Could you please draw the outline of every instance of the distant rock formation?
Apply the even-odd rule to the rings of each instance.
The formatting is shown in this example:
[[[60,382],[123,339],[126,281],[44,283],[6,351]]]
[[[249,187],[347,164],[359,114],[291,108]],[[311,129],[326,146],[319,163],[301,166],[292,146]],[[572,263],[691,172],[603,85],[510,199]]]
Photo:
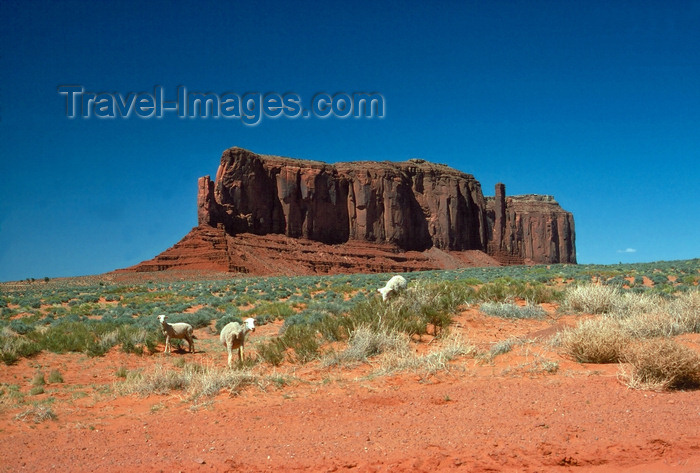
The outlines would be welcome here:
[[[523,262],[544,263],[576,263],[574,222],[572,213],[563,210],[551,195],[525,195],[505,197],[505,184],[499,183],[496,187],[496,196],[486,198],[487,218],[490,228],[490,235],[487,253],[507,264],[518,264]]]
[[[296,274],[374,271],[403,271],[501,264],[576,262],[573,216],[562,209],[552,197],[535,195],[506,197],[504,184],[496,184],[496,197],[484,198],[479,182],[472,176],[446,166],[416,159],[405,162],[354,162],[333,164],[257,154],[235,147],[224,151],[214,183],[208,175],[198,180],[198,225],[180,242],[157,257],[128,269],[139,271],[155,271],[176,268],[210,269],[258,274]]]

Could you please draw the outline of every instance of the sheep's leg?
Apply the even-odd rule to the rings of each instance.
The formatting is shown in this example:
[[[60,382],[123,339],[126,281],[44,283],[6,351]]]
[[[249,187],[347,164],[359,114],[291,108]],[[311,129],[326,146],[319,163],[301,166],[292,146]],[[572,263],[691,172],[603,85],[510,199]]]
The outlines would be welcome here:
[[[193,339],[191,335],[188,335],[187,339],[190,353],[193,353],[194,351],[194,344]]]
[[[164,353],[169,353],[170,343],[170,337],[166,335],[166,337]]]
[[[232,367],[232,360],[233,352],[230,346],[228,346],[228,366],[230,370]]]
[[[244,349],[242,343],[239,347],[239,361],[242,362],[243,360],[244,352],[243,354]]]

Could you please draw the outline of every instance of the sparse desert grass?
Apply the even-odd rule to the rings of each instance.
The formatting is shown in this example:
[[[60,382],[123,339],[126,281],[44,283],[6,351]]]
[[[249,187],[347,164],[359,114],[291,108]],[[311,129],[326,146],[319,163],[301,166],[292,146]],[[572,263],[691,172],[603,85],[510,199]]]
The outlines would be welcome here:
[[[639,338],[670,337],[685,333],[695,333],[700,332],[700,294],[696,289],[679,294],[671,300],[655,297],[650,298],[643,295],[626,294],[624,298],[628,301],[634,301],[638,296],[642,302],[628,304],[639,309],[630,311],[626,317],[621,319],[621,324],[624,330],[634,337]],[[648,299],[652,299],[655,303],[651,303]]]
[[[143,354],[144,350],[154,354],[160,334],[132,325],[117,325],[113,323],[96,323],[74,322],[69,321],[35,329],[25,335],[12,335],[0,334],[0,357],[5,364],[14,364],[19,358],[32,356],[44,350],[56,353],[78,352],[85,353],[91,356],[100,356],[104,354],[115,345],[121,345],[123,351],[127,353]]]
[[[36,387],[37,386],[44,386],[46,383],[44,371],[38,370],[33,377],[31,381],[31,385]]]
[[[659,312],[665,304],[665,300],[657,294],[636,293],[630,292],[623,292],[612,298],[610,313],[611,316],[622,319],[639,314],[647,314]]]
[[[483,285],[475,292],[474,296],[476,300],[484,302],[511,302],[517,298],[525,300],[530,304],[536,304],[556,301],[562,298],[560,292],[552,287],[537,281],[530,281],[508,277],[499,277],[493,281]]]
[[[640,339],[646,339],[658,337],[670,337],[682,333],[679,327],[668,313],[662,310],[658,310],[650,313],[637,313],[619,321],[620,326],[630,337]]]
[[[125,380],[117,382],[115,386],[116,392],[123,395],[136,394],[142,396],[147,396],[151,394],[167,394],[173,391],[184,391],[190,400],[196,400],[203,397],[209,397],[217,395],[221,390],[228,390],[230,394],[235,394],[247,386],[254,385],[264,390],[269,383],[265,377],[253,373],[249,370],[233,370],[212,365],[188,364],[181,371],[162,364],[157,364],[146,372],[129,372]]]
[[[480,305],[480,311],[486,314],[486,315],[512,319],[542,319],[547,314],[541,306],[528,304],[524,306],[520,306],[512,303],[494,302],[485,302]]]
[[[562,309],[568,312],[576,313],[597,314],[602,314],[610,312],[615,307],[615,303],[619,297],[619,289],[608,286],[589,284],[582,284],[566,288],[564,295],[562,305]]]
[[[44,350],[60,353],[75,351],[98,357],[116,346],[126,353],[149,355],[162,340],[154,313],[168,313],[173,321],[182,320],[202,328],[221,325],[227,318],[254,316],[260,325],[274,319],[285,319],[284,332],[256,344],[258,357],[249,358],[235,370],[190,364],[182,357],[174,357],[141,372],[121,368],[115,372],[120,391],[142,394],[176,391],[192,399],[205,399],[224,389],[236,393],[241,386],[279,384],[255,373],[263,371],[262,361],[276,366],[285,361],[295,365],[321,359],[321,365],[345,367],[368,361],[374,369],[372,376],[407,371],[426,373],[453,369],[455,356],[474,356],[477,352],[467,341],[454,339],[449,329],[454,314],[465,304],[481,303],[482,311],[490,315],[518,319],[544,316],[540,307],[529,305],[562,300],[562,309],[568,312],[605,315],[597,322],[589,322],[553,337],[564,353],[581,362],[614,362],[624,355],[624,346],[640,340],[700,331],[700,299],[697,288],[700,260],[629,265],[556,265],[525,267],[470,268],[405,274],[410,286],[405,293],[384,304],[377,296],[376,287],[381,287],[390,275],[361,275],[237,278],[218,281],[153,282],[121,285],[109,282],[59,287],[59,281],[4,292],[0,297],[0,360],[9,365]],[[438,337],[427,354],[416,356],[411,336],[427,332],[433,326]],[[544,357],[518,367],[520,373],[553,372],[559,364]],[[491,359],[516,347],[522,341],[510,338],[493,344],[489,351],[479,356]],[[656,284],[653,288],[640,285],[643,275]],[[629,275],[636,279],[631,289],[624,288]],[[525,308],[512,304],[516,299],[529,301]],[[7,402],[12,393],[6,390],[2,402]],[[324,354],[330,341],[335,350]]]
[[[491,360],[497,356],[503,354],[510,352],[513,348],[513,347],[522,342],[516,338],[510,338],[495,343],[491,346],[488,352],[484,354],[484,357],[489,360]]]
[[[368,358],[390,351],[401,352],[406,352],[409,348],[409,338],[406,334],[399,332],[391,332],[375,330],[366,325],[362,325],[354,330],[351,334],[346,348],[338,353],[331,353],[325,356],[323,362],[325,366],[340,364],[351,364],[355,362],[363,362],[368,360]]]
[[[438,334],[443,334],[451,322],[457,307],[465,302],[473,288],[462,284],[435,283],[426,281],[413,284],[402,294],[386,302],[376,297],[355,304],[347,315],[336,314],[328,310],[309,309],[286,319],[282,335],[258,346],[258,354],[264,361],[278,366],[285,358],[294,363],[306,363],[321,356],[320,347],[324,341],[338,341],[347,340],[351,334],[373,332],[380,338],[384,335],[398,333],[407,335],[426,334],[429,325],[433,326]],[[357,350],[354,355],[361,356]]]
[[[668,311],[672,318],[684,333],[700,333],[700,290],[696,289],[692,289],[680,294],[668,303]]]
[[[319,356],[320,338],[316,326],[312,325],[302,325],[300,324],[291,326],[285,330],[283,335],[279,338],[273,339],[259,352],[264,359],[268,362],[268,357],[275,360],[280,354],[284,360],[285,353],[291,362],[303,364],[313,360]]]
[[[41,347],[38,343],[23,336],[10,336],[0,335],[0,358],[5,364],[10,365],[16,363],[20,358],[33,356],[41,351]]]
[[[624,331],[617,320],[609,318],[590,319],[580,322],[575,328],[566,330],[561,333],[560,342],[563,352],[575,360],[584,363],[615,363],[620,361],[624,348],[631,342],[632,337]]]
[[[450,362],[459,356],[474,356],[477,352],[476,347],[458,335],[449,334],[438,348],[423,355],[418,355],[409,349],[399,349],[386,352],[377,359],[378,368],[373,372],[374,376],[378,375],[382,376],[404,371],[416,372],[424,376],[430,375],[440,371],[450,371]]]
[[[16,405],[20,405],[24,403],[25,394],[21,390],[19,385],[15,384],[0,384],[0,406]]]
[[[559,369],[559,363],[556,361],[540,355],[536,355],[531,361],[527,361],[516,366],[509,367],[503,370],[501,374],[504,375],[522,375],[524,374],[529,375],[552,374],[556,373]]]
[[[425,333],[429,324],[434,326],[438,332],[442,329],[448,327],[452,319],[452,315],[460,305],[466,303],[472,290],[470,286],[458,284],[452,285],[446,282],[434,283],[425,281],[411,284],[404,293],[385,302],[376,297],[356,305],[348,313],[349,329],[354,330],[361,326],[367,326],[375,330],[380,330],[389,332],[398,331],[409,335]]]
[[[63,377],[58,369],[53,369],[49,374],[48,379],[48,383],[63,383],[64,381]]]
[[[285,346],[281,343],[279,338],[275,338],[257,345],[257,352],[259,357],[263,362],[268,363],[274,366],[279,366],[285,359]]]
[[[693,389],[700,387],[700,355],[689,348],[671,339],[658,338],[658,339],[640,341],[632,345],[626,350],[623,360],[631,365],[630,371],[622,368],[621,377],[627,386],[637,389],[652,390]]]
[[[18,414],[14,417],[18,420],[25,421],[25,422],[30,420],[37,424],[49,420],[56,420],[57,417],[50,407],[43,405],[35,405]]]

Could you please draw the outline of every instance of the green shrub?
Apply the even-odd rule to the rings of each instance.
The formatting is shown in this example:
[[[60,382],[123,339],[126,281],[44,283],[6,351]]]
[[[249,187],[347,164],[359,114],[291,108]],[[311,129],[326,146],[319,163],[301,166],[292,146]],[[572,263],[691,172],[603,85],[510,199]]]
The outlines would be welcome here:
[[[15,363],[21,358],[33,356],[40,352],[42,348],[39,343],[26,337],[14,336],[5,336],[0,333],[0,358],[7,366]]]
[[[284,344],[280,338],[274,338],[262,343],[257,346],[257,352],[259,357],[265,362],[275,366],[279,366],[284,361],[286,348],[285,348]]]
[[[283,302],[275,302],[263,301],[245,313],[245,317],[254,317],[257,315],[268,315],[274,320],[283,320],[292,315],[295,314],[295,310],[287,303]]]
[[[228,324],[233,322],[237,322],[243,324],[242,318],[236,315],[231,314],[227,314],[216,321],[215,328],[218,334]]]
[[[9,328],[19,335],[24,335],[32,331],[35,328],[24,321],[20,319],[15,319],[10,321]]]
[[[452,314],[470,297],[471,288],[467,286],[453,283],[441,283],[419,282],[408,286],[407,290],[399,296],[393,298],[386,302],[377,297],[359,303],[350,310],[347,324],[348,332],[355,330],[362,325],[366,325],[377,331],[390,332],[398,331],[409,335],[426,333],[428,324],[433,325],[437,332],[448,327],[452,320]]]
[[[291,348],[293,351],[292,359],[290,361],[304,364],[318,357],[318,353],[320,345],[316,337],[317,331],[314,327],[304,325],[293,325],[286,330],[281,338],[284,348]]]
[[[560,294],[554,289],[539,282],[532,282],[521,280],[517,280],[510,277],[496,278],[493,282],[485,284],[479,288],[475,295],[477,300],[487,302],[510,302],[517,298],[525,300],[532,304],[537,304],[545,302],[551,302],[560,299]]]
[[[480,305],[480,311],[488,315],[504,318],[519,319],[543,319],[546,314],[545,310],[540,305],[530,305],[520,306],[511,303],[489,302],[485,302]]]

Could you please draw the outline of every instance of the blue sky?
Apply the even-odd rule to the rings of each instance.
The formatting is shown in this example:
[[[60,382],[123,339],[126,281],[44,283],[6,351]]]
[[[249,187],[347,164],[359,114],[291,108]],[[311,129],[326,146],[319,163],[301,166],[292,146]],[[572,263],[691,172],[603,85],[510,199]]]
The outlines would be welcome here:
[[[196,224],[196,178],[215,173],[222,150],[236,145],[261,153],[327,161],[428,159],[476,175],[486,195],[492,195],[495,182],[505,182],[508,194],[531,193],[551,194],[575,217],[579,263],[645,262],[699,257],[700,55],[700,2],[556,2],[552,1],[354,2],[319,4],[315,2],[49,2],[4,0],[0,5],[0,243],[0,280],[97,274],[138,263],[173,245]],[[306,100],[320,92],[380,92],[387,102],[384,119],[263,118],[257,127],[226,119],[181,119],[172,114],[161,118],[67,119],[66,102],[56,87],[75,83],[92,92],[150,92],[158,84],[173,98],[178,85],[200,92],[295,92]]]

